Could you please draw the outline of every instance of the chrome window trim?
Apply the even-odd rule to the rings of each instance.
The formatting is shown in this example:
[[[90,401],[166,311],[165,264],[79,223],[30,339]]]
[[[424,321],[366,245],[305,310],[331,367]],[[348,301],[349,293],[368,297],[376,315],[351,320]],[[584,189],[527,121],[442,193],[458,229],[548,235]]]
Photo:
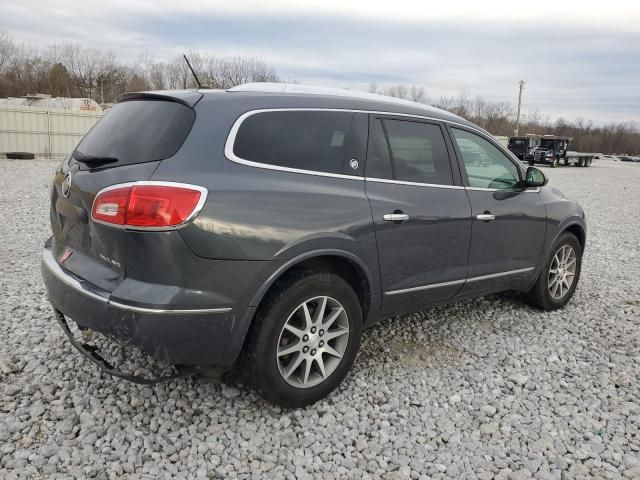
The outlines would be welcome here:
[[[506,276],[529,272],[530,271],[535,270],[536,267],[528,267],[499,273],[486,275],[451,281],[414,287],[403,289],[385,292],[385,295],[394,295],[419,291],[461,284],[471,282],[486,280]]]
[[[170,231],[182,228],[192,222],[202,209],[205,203],[209,191],[204,187],[196,185],[178,182],[162,181],[156,181],[148,180],[146,181],[138,181],[121,183],[108,186],[100,190],[94,197],[89,214],[91,221],[111,227],[125,230],[140,231]],[[107,191],[141,185],[162,186],[168,186],[172,187],[193,189],[198,190],[201,194],[194,210],[188,218],[180,224],[168,227],[149,227],[122,225],[114,224],[93,218],[92,214],[95,201],[98,196]]]
[[[413,186],[418,186],[438,188],[463,190],[466,188],[464,186],[450,185],[437,184],[433,184],[417,182],[401,181],[390,179],[385,179],[373,177],[364,177],[364,180],[367,181],[379,183],[384,183],[404,185]]]
[[[477,187],[464,187],[466,190],[473,191],[501,192],[506,192],[529,193],[536,193],[540,192],[540,187],[521,189],[497,189]]]
[[[345,109],[311,108],[275,108],[271,109],[261,109],[248,111],[238,117],[234,123],[230,131],[226,141],[224,151],[226,158],[236,163],[257,168],[294,173],[353,180],[364,181],[364,176],[354,176],[311,170],[280,166],[247,160],[237,156],[234,152],[234,145],[238,131],[243,122],[249,117],[257,114],[271,112],[302,111],[326,111],[352,113],[356,111]]]
[[[482,130],[472,126],[450,120],[423,115],[399,113],[388,111],[312,107],[289,107],[285,108],[271,108],[250,110],[242,114],[237,118],[232,126],[225,143],[224,152],[226,158],[232,162],[252,167],[285,172],[362,181],[366,180],[364,176],[354,176],[309,170],[278,166],[247,160],[239,157],[234,153],[233,148],[238,131],[242,123],[249,117],[258,114],[272,112],[305,111],[359,113],[379,115],[384,115],[417,119],[441,122],[464,127],[479,133],[479,134],[486,135]],[[442,185],[426,184],[416,183],[420,185],[442,187]],[[405,182],[393,180],[390,182],[396,182],[403,185]],[[454,187],[464,188],[464,187],[452,185],[443,187]],[[497,142],[494,143],[504,150]],[[408,184],[413,184],[413,182],[408,182]],[[385,179],[375,179],[378,180],[387,180]]]
[[[429,183],[400,181],[392,179],[385,179],[374,177],[356,176],[279,166],[247,160],[235,155],[233,148],[238,131],[243,122],[249,117],[259,113],[297,111],[321,111],[384,115],[417,119],[440,122],[463,127],[478,133],[510,158],[516,158],[509,150],[504,148],[499,142],[493,140],[479,128],[450,120],[422,115],[390,112],[390,111],[312,107],[287,107],[285,108],[271,108],[250,110],[240,115],[234,122],[225,142],[224,153],[226,158],[235,163],[256,168],[293,173],[351,180],[404,185],[421,186],[439,188],[460,189],[484,191],[509,191],[507,190],[471,187],[455,185],[427,184]],[[530,193],[540,192],[539,188],[532,190],[518,190],[519,192]]]
[[[221,308],[191,309],[164,309],[140,307],[113,301],[86,288],[76,279],[64,271],[60,265],[56,262],[52,252],[46,248],[42,255],[42,261],[46,268],[61,281],[78,292],[86,296],[105,304],[118,308],[141,313],[168,314],[186,314],[209,313],[226,313],[233,309],[229,307]]]

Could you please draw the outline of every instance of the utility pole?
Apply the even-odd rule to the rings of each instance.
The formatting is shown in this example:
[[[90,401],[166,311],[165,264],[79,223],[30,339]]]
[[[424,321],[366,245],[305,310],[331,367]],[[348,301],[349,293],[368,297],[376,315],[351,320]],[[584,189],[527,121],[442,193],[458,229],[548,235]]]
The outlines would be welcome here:
[[[518,107],[517,110],[516,127],[514,132],[515,136],[519,136],[519,128],[521,109],[522,92],[524,88],[525,82],[524,80],[520,80],[519,83]]]

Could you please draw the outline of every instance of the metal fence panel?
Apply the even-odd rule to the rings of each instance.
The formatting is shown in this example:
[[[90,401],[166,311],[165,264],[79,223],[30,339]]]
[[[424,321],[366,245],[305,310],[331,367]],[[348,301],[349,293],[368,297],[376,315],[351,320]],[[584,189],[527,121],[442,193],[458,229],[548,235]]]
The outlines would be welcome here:
[[[85,134],[97,121],[101,117],[101,113],[70,110],[58,110],[54,109],[46,110],[37,107],[19,106],[0,106],[0,153],[15,152],[29,152],[39,156],[51,158],[62,158],[70,153]]]

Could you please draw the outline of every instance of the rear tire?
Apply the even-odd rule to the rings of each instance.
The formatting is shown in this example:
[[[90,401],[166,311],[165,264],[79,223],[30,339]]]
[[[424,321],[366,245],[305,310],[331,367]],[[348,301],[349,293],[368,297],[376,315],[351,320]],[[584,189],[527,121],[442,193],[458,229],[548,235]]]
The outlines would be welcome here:
[[[359,349],[362,326],[362,312],[358,298],[352,287],[339,275],[324,272],[312,273],[307,272],[293,277],[281,285],[264,300],[256,316],[245,347],[244,358],[245,371],[251,384],[261,391],[265,399],[283,406],[296,408],[310,405],[325,397],[335,389],[345,377],[351,367]]]
[[[534,161],[530,161],[528,162],[529,166],[534,166],[535,164],[535,162]]]
[[[577,238],[569,232],[564,232],[558,238],[551,249],[538,279],[532,290],[527,295],[529,303],[533,306],[546,310],[554,310],[564,307],[572,297],[574,293],[579,280],[581,270],[582,248]]]
[[[584,167],[585,165],[585,163],[584,159],[580,158],[578,161],[578,167]]]

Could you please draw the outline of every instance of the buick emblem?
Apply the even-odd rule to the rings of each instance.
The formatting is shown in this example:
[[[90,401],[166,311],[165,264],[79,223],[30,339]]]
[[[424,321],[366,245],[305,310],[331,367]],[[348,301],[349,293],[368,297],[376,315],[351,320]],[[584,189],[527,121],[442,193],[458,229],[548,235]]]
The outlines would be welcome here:
[[[61,190],[62,194],[65,198],[68,198],[70,193],[71,187],[71,174],[69,171],[65,176],[61,186]]]

